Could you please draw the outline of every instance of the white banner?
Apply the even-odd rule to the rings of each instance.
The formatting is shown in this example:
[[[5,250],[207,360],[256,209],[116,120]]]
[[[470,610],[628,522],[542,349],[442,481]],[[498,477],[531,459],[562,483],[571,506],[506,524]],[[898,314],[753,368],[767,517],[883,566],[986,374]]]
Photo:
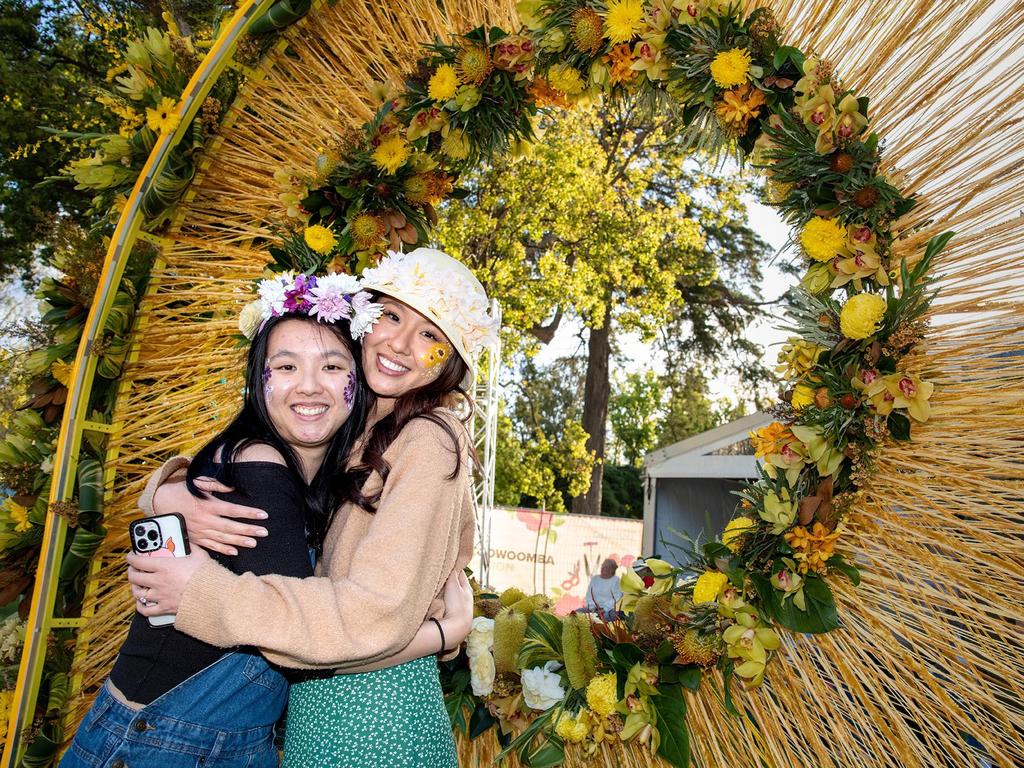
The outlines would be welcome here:
[[[496,507],[491,515],[489,549],[490,587],[499,592],[514,585],[528,594],[545,593],[554,599],[556,613],[563,615],[583,606],[591,575],[599,572],[602,561],[610,557],[618,563],[620,576],[639,556],[642,548],[642,520],[543,512],[536,510]],[[471,566],[475,573],[480,573],[480,553],[476,550]]]

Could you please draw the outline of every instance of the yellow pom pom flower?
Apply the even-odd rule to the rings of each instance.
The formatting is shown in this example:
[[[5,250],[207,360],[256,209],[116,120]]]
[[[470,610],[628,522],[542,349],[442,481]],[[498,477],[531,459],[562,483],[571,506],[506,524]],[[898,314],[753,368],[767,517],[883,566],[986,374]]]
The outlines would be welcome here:
[[[609,2],[604,24],[605,36],[613,44],[628,43],[640,32],[644,14],[643,3],[639,0],[613,0]]]
[[[21,533],[31,530],[32,525],[28,517],[29,509],[15,502],[9,497],[5,502],[4,507],[10,519],[14,524],[14,532]]]
[[[848,236],[847,227],[833,220],[815,216],[807,223],[800,235],[800,243],[809,257],[818,262],[827,262],[844,252]]]
[[[746,82],[752,58],[748,50],[741,48],[734,48],[727,51],[719,52],[710,65],[710,72],[715,83],[718,87],[726,89],[733,88]]]
[[[738,551],[741,537],[746,533],[756,528],[757,525],[755,521],[747,517],[737,517],[730,521],[727,525],[722,535],[722,543],[734,553]]]
[[[794,409],[799,411],[815,402],[815,389],[805,384],[798,384],[794,389],[791,400],[791,404]]]
[[[374,164],[392,176],[407,161],[410,155],[410,147],[403,137],[396,135],[392,135],[383,139],[371,155]]]
[[[177,102],[171,98],[165,96],[155,108],[147,108],[146,112],[147,124],[150,129],[161,135],[173,133],[180,121],[180,117],[176,112]]]
[[[844,305],[840,313],[840,325],[843,335],[848,338],[856,340],[865,339],[873,335],[878,331],[886,310],[886,300],[884,296],[868,293],[862,293],[852,296]]]
[[[443,64],[437,68],[428,83],[428,96],[433,100],[437,102],[444,102],[454,97],[459,84],[458,75],[454,67],[448,64]]]
[[[335,235],[333,231],[327,227],[319,225],[313,225],[306,228],[303,234],[306,245],[314,251],[323,255],[327,255],[333,250],[337,243]]]
[[[586,697],[588,707],[595,713],[601,717],[606,717],[615,711],[618,700],[616,675],[612,673],[606,673],[594,677],[587,686]]]
[[[716,571],[707,571],[698,578],[693,590],[693,600],[695,604],[713,602],[717,600],[728,581],[726,574]]]
[[[582,711],[574,717],[566,712],[562,712],[559,716],[555,729],[556,734],[564,741],[574,743],[580,743],[585,740],[590,730],[587,721],[583,718],[584,713]]]
[[[548,83],[551,87],[564,93],[569,96],[574,96],[579,94],[584,90],[585,86],[583,79],[579,71],[573,67],[568,65],[558,65],[550,69],[547,74]]]

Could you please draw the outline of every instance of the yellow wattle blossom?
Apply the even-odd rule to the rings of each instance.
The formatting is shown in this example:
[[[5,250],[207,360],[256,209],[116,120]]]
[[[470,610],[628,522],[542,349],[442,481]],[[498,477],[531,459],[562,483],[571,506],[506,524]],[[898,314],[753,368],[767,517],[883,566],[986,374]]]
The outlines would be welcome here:
[[[840,327],[843,335],[850,339],[859,340],[868,338],[877,332],[884,317],[886,309],[886,299],[883,295],[868,293],[860,293],[849,298],[843,306],[840,313]]]
[[[752,59],[749,51],[743,48],[735,48],[718,53],[710,65],[710,73],[716,85],[721,88],[726,89],[733,88],[746,82]]]
[[[693,592],[693,602],[697,604],[716,601],[727,583],[728,583],[728,575],[717,571],[705,571],[696,581]]]
[[[815,261],[822,262],[827,262],[844,253],[848,236],[847,227],[832,219],[814,216],[804,227],[800,235],[800,242],[806,254]]]
[[[604,26],[605,37],[613,44],[627,43],[640,33],[643,23],[644,10],[642,0],[610,0],[605,17]]]
[[[306,244],[309,248],[318,253],[325,255],[331,252],[337,244],[337,240],[334,233],[330,228],[319,225],[313,225],[308,227],[304,230],[303,237]]]
[[[146,108],[146,118],[148,127],[153,131],[161,135],[173,133],[180,123],[180,117],[176,111],[178,104],[174,99],[165,96],[155,108]]]
[[[454,97],[459,83],[458,75],[454,67],[448,64],[441,64],[431,77],[428,83],[428,96],[433,100],[437,102],[444,102]]]
[[[410,146],[401,135],[390,135],[383,139],[373,152],[371,158],[376,166],[392,175],[407,161],[411,153]]]
[[[747,517],[737,517],[730,521],[725,528],[721,538],[722,543],[734,553],[738,552],[741,538],[744,534],[756,528],[758,523]]]
[[[587,706],[595,713],[603,718],[614,712],[618,702],[616,674],[612,673],[596,675],[588,685],[586,691]]]

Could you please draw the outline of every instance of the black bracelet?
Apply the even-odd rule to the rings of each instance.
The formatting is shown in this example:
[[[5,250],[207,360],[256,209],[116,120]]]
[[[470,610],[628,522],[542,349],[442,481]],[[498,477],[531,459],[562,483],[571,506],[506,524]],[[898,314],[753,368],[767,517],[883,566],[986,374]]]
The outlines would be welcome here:
[[[438,619],[434,618],[429,618],[437,627],[440,635],[441,641],[441,649],[438,653],[438,655],[444,654],[446,651],[446,640],[444,632],[442,627]]]

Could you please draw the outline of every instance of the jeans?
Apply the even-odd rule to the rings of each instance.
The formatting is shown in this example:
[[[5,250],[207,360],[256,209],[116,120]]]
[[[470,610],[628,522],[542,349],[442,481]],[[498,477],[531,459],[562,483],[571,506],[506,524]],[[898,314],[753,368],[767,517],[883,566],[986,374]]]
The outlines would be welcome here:
[[[105,683],[81,724],[70,747],[60,763],[60,768],[278,768],[278,753],[274,743],[274,727],[286,705],[289,686],[283,675],[271,667],[261,655],[244,652],[231,652],[139,710],[132,710],[113,697]]]

